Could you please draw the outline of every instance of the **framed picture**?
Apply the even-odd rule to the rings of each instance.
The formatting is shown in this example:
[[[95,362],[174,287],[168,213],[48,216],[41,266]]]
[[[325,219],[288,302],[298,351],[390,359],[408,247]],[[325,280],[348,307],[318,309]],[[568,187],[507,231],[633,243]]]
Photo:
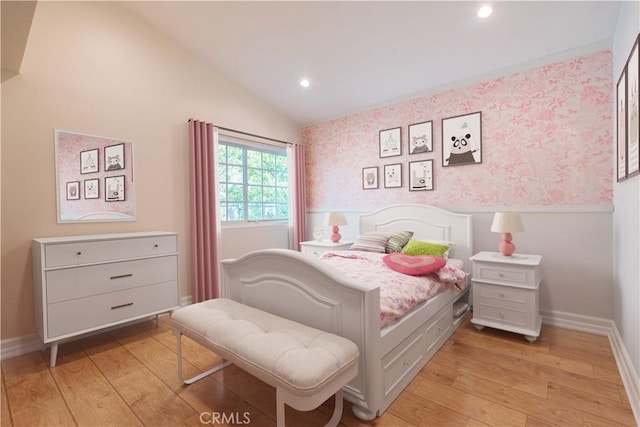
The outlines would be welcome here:
[[[78,181],[73,181],[71,182],[67,182],[66,185],[66,199],[69,200],[79,200],[80,198],[80,182]]]
[[[401,155],[401,127],[394,128],[380,131],[379,134],[379,157],[382,158],[388,157],[397,156]]]
[[[99,171],[99,151],[98,148],[80,152],[80,173],[82,174],[95,173]]]
[[[640,34],[635,42],[626,65],[627,80],[626,89],[627,113],[626,126],[627,124],[627,148],[626,152],[627,162],[627,178],[639,174],[640,174],[640,161],[639,157],[640,145],[640,110],[639,89],[640,81],[639,73],[640,65],[639,44]]]
[[[394,164],[384,165],[384,188],[398,188],[402,186],[402,181],[401,172],[402,166],[400,163]]]
[[[409,162],[409,191],[424,191],[433,190],[433,160],[425,160],[421,161],[417,161]]]
[[[433,151],[432,125],[432,121],[413,124],[408,126],[408,154],[418,154]]]
[[[124,169],[125,167],[124,144],[118,144],[116,145],[108,146],[104,148],[104,163],[105,161],[104,170],[107,171],[111,171]]]
[[[627,137],[626,114],[627,109],[626,100],[626,67],[623,71],[617,84],[616,114],[617,118],[616,128],[617,136],[617,181],[620,182],[627,178],[627,159],[626,155],[627,147]]]
[[[376,189],[379,187],[378,180],[378,167],[376,166],[374,167],[367,167],[363,168],[362,183],[363,189]]]
[[[88,180],[84,180],[84,199],[99,199],[99,179],[90,179]]]
[[[114,176],[112,177],[105,177],[105,186],[104,190],[105,196],[105,201],[111,202],[112,201],[125,201],[125,176]]]
[[[471,164],[478,164],[482,162],[481,112],[473,113],[442,119],[442,163],[444,167]]]

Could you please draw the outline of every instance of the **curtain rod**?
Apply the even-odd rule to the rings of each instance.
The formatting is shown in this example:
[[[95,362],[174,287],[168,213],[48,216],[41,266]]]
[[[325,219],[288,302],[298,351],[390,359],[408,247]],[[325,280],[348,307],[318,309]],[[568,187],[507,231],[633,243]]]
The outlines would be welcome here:
[[[240,134],[247,136],[255,137],[275,142],[282,143],[290,145],[293,145],[293,143],[281,140],[263,136],[246,132],[233,129],[220,126],[214,126],[221,130],[232,132]],[[187,121],[189,121],[194,119],[190,119]]]

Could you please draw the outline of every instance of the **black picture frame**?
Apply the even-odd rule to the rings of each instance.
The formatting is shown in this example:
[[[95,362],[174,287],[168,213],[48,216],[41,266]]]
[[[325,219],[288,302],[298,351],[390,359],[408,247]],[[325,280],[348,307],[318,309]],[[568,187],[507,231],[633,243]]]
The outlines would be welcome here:
[[[123,142],[119,144],[112,145],[104,147],[104,172],[115,171],[120,170],[125,168],[125,146]]]
[[[379,157],[382,158],[398,156],[402,155],[401,134],[401,127],[392,128],[379,131]]]
[[[97,178],[93,179],[84,180],[84,199],[100,199],[99,182],[101,181]]]
[[[407,151],[409,155],[433,152],[433,121],[426,121],[420,123],[410,124],[408,127],[408,137],[407,141],[408,151]]]
[[[99,172],[99,161],[100,163],[99,154],[99,148],[83,151],[80,152],[80,174],[86,174],[95,173]]]
[[[616,160],[617,168],[617,181],[620,182],[624,181],[627,177],[627,124],[626,126],[627,114],[626,87],[626,76],[627,74],[625,66],[617,83],[616,90],[616,127],[617,151]]]
[[[394,164],[390,164],[384,165],[384,188],[402,188],[402,163],[396,163]]]
[[[626,126],[627,134],[626,139],[627,143],[626,148],[626,177],[629,178],[640,174],[640,71],[640,33],[639,33],[630,52],[625,68],[626,72],[626,97],[627,109]]]
[[[66,183],[66,200],[79,200],[80,198],[80,182],[78,181],[71,181]]]
[[[481,112],[474,112],[457,116],[442,119],[442,166],[445,167],[482,163],[482,117]]]
[[[409,191],[430,191],[434,189],[433,172],[433,160],[431,159],[425,160],[413,161],[409,162],[409,176],[408,181]]]
[[[364,167],[362,170],[362,187],[364,190],[375,189],[379,188],[378,172],[379,168],[376,166],[371,167]]]
[[[126,201],[126,194],[125,183],[126,179],[124,175],[117,176],[104,177],[104,196],[106,202],[111,202]]]

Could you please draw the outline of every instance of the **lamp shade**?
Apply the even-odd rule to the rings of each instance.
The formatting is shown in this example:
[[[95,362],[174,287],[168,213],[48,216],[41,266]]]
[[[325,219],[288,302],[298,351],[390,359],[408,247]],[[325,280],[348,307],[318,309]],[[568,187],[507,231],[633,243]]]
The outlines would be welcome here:
[[[493,222],[491,228],[491,232],[511,233],[516,232],[520,232],[525,231],[519,214],[510,212],[496,212],[494,216]]]
[[[344,214],[335,212],[328,212],[325,216],[324,223],[325,225],[336,226],[347,225],[347,222],[345,217]]]

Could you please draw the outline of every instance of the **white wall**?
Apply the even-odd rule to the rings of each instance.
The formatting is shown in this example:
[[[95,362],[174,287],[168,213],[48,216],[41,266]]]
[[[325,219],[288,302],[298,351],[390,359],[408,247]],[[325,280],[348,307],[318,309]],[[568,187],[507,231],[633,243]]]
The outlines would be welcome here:
[[[577,207],[570,210],[565,206],[556,208],[550,207],[520,212],[525,229],[522,233],[513,234],[517,252],[542,255],[541,269],[540,306],[543,315],[566,313],[600,319],[613,319],[612,261],[613,245],[611,232],[612,224],[612,213],[608,207]],[[494,211],[487,209],[479,210],[447,208],[453,211],[471,214],[473,218],[474,242],[474,252],[485,251],[497,251],[501,236],[490,231]],[[358,235],[358,215],[364,212],[346,212],[348,225],[339,227],[344,240],[354,240]],[[308,214],[307,236],[311,236],[315,226],[322,226],[323,212],[314,211]],[[330,227],[323,226],[326,236]]]
[[[263,249],[274,248],[289,249],[289,228],[288,223],[279,223],[266,223],[254,224],[247,226],[232,225],[226,226],[221,229],[220,245],[220,259],[232,259],[240,257],[252,251]]]
[[[619,183],[614,183],[614,203],[615,209],[613,219],[614,253],[614,270],[613,319],[622,337],[625,346],[636,372],[636,378],[640,376],[640,234],[640,175]],[[617,82],[636,38],[640,30],[640,3],[635,0],[622,2],[613,44],[613,62],[614,82]]]

